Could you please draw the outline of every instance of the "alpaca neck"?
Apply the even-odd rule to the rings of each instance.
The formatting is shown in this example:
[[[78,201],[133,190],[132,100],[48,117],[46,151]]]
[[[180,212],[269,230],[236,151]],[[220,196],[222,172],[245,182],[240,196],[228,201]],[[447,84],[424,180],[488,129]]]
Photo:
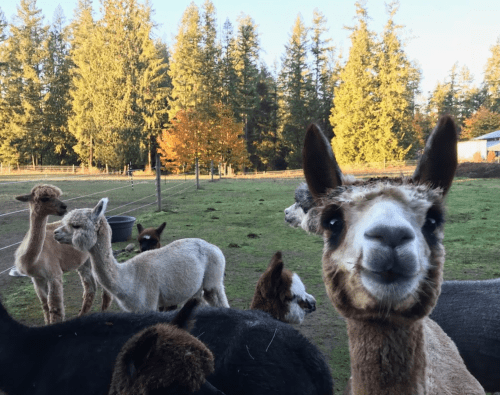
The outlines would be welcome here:
[[[103,234],[98,234],[97,242],[94,245],[89,251],[91,258],[92,267],[101,285],[115,296],[127,290],[122,290],[123,283],[121,280],[121,275],[122,269],[114,257],[112,252],[111,237],[105,231]]]
[[[18,255],[22,262],[25,264],[35,263],[38,259],[43,247],[46,235],[46,227],[48,220],[48,216],[39,216],[30,211],[30,226],[28,231],[23,240],[22,244],[26,249]]]
[[[426,360],[424,346],[424,336],[422,320],[403,324],[395,324],[391,322],[360,321],[352,319],[347,320],[351,362],[352,390],[353,395],[371,394],[375,395],[396,394],[419,395],[425,393],[425,382]]]

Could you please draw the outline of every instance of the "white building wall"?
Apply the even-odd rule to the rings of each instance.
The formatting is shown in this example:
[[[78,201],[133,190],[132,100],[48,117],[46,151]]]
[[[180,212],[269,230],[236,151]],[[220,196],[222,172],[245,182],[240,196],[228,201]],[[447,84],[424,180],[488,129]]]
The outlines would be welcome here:
[[[457,150],[458,156],[458,161],[472,160],[475,153],[478,152],[480,153],[483,160],[487,158],[487,140],[471,140],[473,141],[458,142]]]

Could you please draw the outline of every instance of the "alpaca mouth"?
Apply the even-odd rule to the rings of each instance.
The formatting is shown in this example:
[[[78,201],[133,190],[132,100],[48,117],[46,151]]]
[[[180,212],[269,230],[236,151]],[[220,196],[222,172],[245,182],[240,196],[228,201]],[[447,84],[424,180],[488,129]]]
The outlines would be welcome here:
[[[365,269],[363,269],[362,273],[368,280],[373,281],[381,285],[403,284],[412,280],[415,276],[407,276],[392,270],[383,271],[381,272],[377,272]]]

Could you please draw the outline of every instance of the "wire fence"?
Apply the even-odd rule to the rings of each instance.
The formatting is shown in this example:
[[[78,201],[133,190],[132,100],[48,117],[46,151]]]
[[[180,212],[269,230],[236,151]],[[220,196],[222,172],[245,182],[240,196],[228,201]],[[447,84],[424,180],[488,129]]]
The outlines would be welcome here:
[[[195,191],[197,185],[194,181],[194,175],[187,174],[182,177],[163,178],[160,182],[160,188],[157,188],[158,181],[151,177],[147,180],[138,180],[134,183],[133,176],[127,177],[122,177],[118,180],[100,175],[95,175],[90,179],[98,184],[91,187],[99,190],[89,193],[81,193],[82,189],[81,183],[86,181],[77,175],[61,177],[31,177],[14,181],[0,181],[0,214],[1,226],[22,222],[27,226],[26,216],[30,208],[9,210],[9,207],[18,206],[12,198],[17,194],[27,194],[33,185],[55,181],[64,182],[63,193],[70,195],[77,195],[66,199],[60,199],[64,202],[75,202],[77,207],[92,207],[89,198],[96,197],[100,198],[110,194],[114,195],[118,205],[113,208],[113,200],[108,206],[107,213],[112,213],[108,218],[135,212],[139,213],[156,204],[160,195],[164,202],[168,202],[170,198],[185,193],[191,193]],[[0,244],[0,275],[5,274],[13,268],[15,249],[21,244],[23,237],[21,234],[16,242],[10,238],[1,238],[8,241],[4,245]],[[110,188],[108,182],[116,182],[122,185]],[[19,205],[27,205],[19,201]],[[201,182],[208,182],[207,178]],[[1,212],[3,207],[5,211]]]

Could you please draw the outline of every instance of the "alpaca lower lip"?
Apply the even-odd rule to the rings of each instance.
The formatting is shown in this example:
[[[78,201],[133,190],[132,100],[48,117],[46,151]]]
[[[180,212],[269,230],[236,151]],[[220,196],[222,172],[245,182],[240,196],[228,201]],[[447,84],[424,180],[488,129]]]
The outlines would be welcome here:
[[[414,276],[406,276],[391,270],[380,272],[376,272],[365,269],[364,269],[361,274],[376,282],[384,285],[388,285],[396,283],[403,283],[412,279]]]

